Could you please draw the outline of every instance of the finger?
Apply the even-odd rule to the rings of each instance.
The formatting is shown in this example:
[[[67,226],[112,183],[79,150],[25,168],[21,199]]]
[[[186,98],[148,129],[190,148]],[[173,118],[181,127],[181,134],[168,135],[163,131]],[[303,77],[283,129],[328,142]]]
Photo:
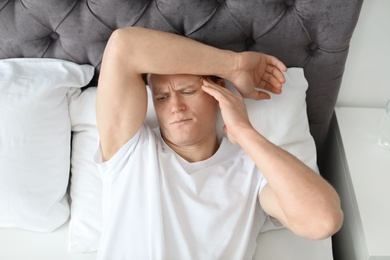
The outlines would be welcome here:
[[[273,92],[271,93],[279,94],[281,93],[282,85],[274,76],[268,73],[264,73],[264,74],[258,86],[256,87],[261,88],[267,90]]]
[[[247,95],[243,95],[244,98],[256,100],[262,100],[269,99],[271,98],[269,94],[265,92],[257,90],[254,90],[253,92]]]
[[[220,91],[222,88],[222,87],[214,82],[207,78],[203,78],[202,82],[203,86],[209,87],[210,88],[216,91]]]
[[[266,72],[267,72],[271,75],[275,77],[281,84],[285,83],[285,77],[282,71],[278,68],[274,66],[270,66],[272,65],[266,67]]]
[[[284,72],[287,71],[287,68],[284,63],[280,61],[280,60],[273,56],[267,55],[265,55],[266,57],[267,64],[270,64],[276,67],[280,70]]]
[[[222,97],[228,95],[230,91],[225,88],[224,88],[219,85],[212,82],[207,79],[203,79],[203,83],[202,87],[203,91],[204,91],[215,98],[218,101],[220,101]]]
[[[221,102],[222,98],[237,97],[235,94],[226,88],[224,88],[217,84],[207,79],[204,79],[202,89],[207,93],[212,96],[219,102]],[[255,87],[251,93],[240,93],[243,98],[246,98],[256,100],[260,100],[269,99],[271,98],[269,94],[265,92],[257,90],[256,91]]]

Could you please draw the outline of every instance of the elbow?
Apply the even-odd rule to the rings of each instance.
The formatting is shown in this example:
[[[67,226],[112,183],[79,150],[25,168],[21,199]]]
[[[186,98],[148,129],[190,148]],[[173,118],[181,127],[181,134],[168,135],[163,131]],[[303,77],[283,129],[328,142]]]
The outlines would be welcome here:
[[[316,219],[312,225],[313,226],[309,229],[312,230],[306,234],[306,237],[313,240],[322,240],[330,237],[339,231],[342,225],[344,217],[343,210],[339,209],[333,212],[328,212],[324,214],[319,215],[322,217]]]
[[[332,236],[340,230],[342,226],[344,218],[344,214],[341,207],[341,203],[337,193],[333,193],[335,194],[330,200],[328,195],[326,199],[321,202],[317,202],[317,207],[312,213],[310,220],[308,220],[310,230],[307,234],[309,239],[318,240],[322,240],[328,238]]]
[[[117,49],[119,47],[121,51],[128,50],[133,50],[141,44],[145,37],[144,29],[143,28],[135,27],[126,27],[122,28],[119,28],[113,31],[110,37],[106,46],[106,48],[109,47],[107,48],[116,47],[113,49]]]
[[[336,213],[331,214],[331,217],[329,217],[328,223],[325,229],[327,231],[323,234],[322,234],[325,238],[329,237],[333,235],[338,232],[341,228],[343,223],[344,217],[343,211],[339,208]]]
[[[105,47],[105,49],[103,55],[103,67],[105,63],[119,62],[117,61],[119,61],[123,58],[125,54],[124,52],[125,50],[124,37],[123,29],[116,29],[111,35]]]
[[[102,67],[110,67],[117,66],[122,69],[135,69],[136,65],[136,59],[135,55],[137,52],[137,45],[136,29],[130,28],[121,28],[115,30],[111,35],[106,45],[103,56]]]
[[[126,38],[133,38],[127,36],[128,32],[126,32],[126,29],[122,28],[121,28],[114,30],[110,37],[106,46],[105,51],[106,52],[114,52],[119,53],[123,52],[126,45],[126,40],[127,42]],[[130,42],[127,43],[128,44],[130,44]]]

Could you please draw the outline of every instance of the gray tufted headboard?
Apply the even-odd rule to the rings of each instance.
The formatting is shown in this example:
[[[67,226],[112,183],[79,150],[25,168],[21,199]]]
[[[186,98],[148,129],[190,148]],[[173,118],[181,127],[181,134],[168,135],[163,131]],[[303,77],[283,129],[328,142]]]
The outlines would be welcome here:
[[[217,47],[239,51],[247,50],[264,52],[278,57],[289,67],[303,67],[309,84],[307,95],[307,107],[311,132],[316,142],[319,158],[321,158],[331,118],[341,83],[351,37],[358,19],[363,0],[179,0],[0,0],[0,59],[20,57],[47,57],[65,59],[81,64],[87,63],[96,67],[96,77],[92,84],[96,84],[105,45],[111,33],[117,28],[129,26],[139,26],[177,33]]]

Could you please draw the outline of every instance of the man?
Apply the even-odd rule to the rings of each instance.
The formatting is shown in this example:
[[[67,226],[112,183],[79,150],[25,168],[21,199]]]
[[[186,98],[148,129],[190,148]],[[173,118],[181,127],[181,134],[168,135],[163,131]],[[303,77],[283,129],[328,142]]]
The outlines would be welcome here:
[[[313,239],[321,239],[331,236],[340,228],[343,216],[338,195],[328,183],[292,155],[272,144],[253,128],[249,120],[243,98],[266,99],[270,97],[263,89],[279,94],[284,80],[285,65],[274,57],[259,53],[247,52],[240,53],[214,48],[177,35],[140,28],[126,28],[115,31],[110,38],[104,54],[97,95],[97,115],[100,144],[97,160],[103,173],[105,210],[104,227],[98,257],[102,259],[252,259],[256,244],[256,237],[267,216],[272,216],[298,235]],[[155,109],[160,128],[153,130],[144,125],[147,106],[147,91],[142,76],[146,72],[148,76]],[[224,131],[228,137],[219,142],[216,132],[216,114],[219,107],[225,124]],[[220,79],[215,80],[206,75],[214,75],[232,82],[242,96],[235,95],[224,87],[224,81]]]

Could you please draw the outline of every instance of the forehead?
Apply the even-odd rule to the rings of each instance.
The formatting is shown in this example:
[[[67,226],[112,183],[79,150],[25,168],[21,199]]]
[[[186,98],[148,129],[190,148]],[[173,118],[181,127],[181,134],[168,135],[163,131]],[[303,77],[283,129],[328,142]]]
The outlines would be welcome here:
[[[148,78],[149,85],[150,85],[153,91],[153,92],[169,87],[173,87],[174,89],[178,88],[182,88],[194,86],[200,86],[202,81],[203,76],[187,75],[163,75],[151,74]]]

